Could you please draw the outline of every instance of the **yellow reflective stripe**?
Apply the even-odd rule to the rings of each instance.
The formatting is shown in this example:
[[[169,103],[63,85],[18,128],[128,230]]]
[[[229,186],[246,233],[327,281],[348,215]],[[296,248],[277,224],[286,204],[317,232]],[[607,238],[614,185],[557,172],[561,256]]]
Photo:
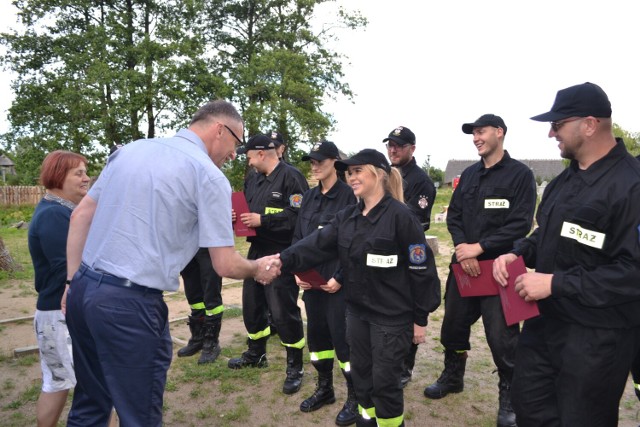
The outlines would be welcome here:
[[[640,390],[640,384],[636,383],[634,383],[634,388],[638,390]]]
[[[219,307],[215,307],[215,308],[210,310],[206,310],[206,314],[207,316],[211,316],[223,313],[224,311],[224,306],[222,305],[217,306]]]
[[[375,407],[367,408],[365,408],[360,405],[358,405],[358,411],[360,414],[365,420],[374,419],[376,418]]]
[[[377,418],[377,425],[380,427],[396,427],[400,426],[403,422],[403,415],[400,415],[400,416],[392,418],[386,419],[381,418]]]
[[[283,211],[285,209],[279,208],[269,207],[265,207],[265,214],[267,215],[271,214],[275,214]]]
[[[349,361],[345,362],[338,360],[338,361],[340,368],[346,372],[350,372],[350,363]]]
[[[206,308],[204,302],[200,302],[198,303],[192,304],[191,303],[190,308],[196,310],[200,309],[201,310]]]
[[[267,328],[262,331],[256,332],[258,333],[252,334],[248,333],[248,337],[253,340],[257,340],[266,337],[268,337],[271,333],[269,325]]]
[[[286,347],[301,349],[304,348],[305,344],[305,338],[302,338],[301,340],[296,343],[291,344],[285,343],[281,341],[281,345],[285,346]]]
[[[329,359],[333,359],[335,355],[335,351],[333,350],[324,350],[326,351],[314,352],[310,352],[310,360],[312,361],[316,361]]]

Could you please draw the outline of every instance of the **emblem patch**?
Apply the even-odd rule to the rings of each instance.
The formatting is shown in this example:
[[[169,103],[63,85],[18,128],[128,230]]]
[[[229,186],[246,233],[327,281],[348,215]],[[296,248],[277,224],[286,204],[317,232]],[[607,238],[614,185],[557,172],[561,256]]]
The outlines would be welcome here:
[[[418,244],[414,245],[409,245],[409,259],[412,264],[423,264],[426,260],[426,248],[424,244]]]
[[[418,202],[418,206],[422,209],[425,209],[428,205],[428,198],[427,200],[426,196],[420,196],[420,198]]]
[[[303,197],[302,194],[294,194],[290,196],[289,201],[290,201],[290,205],[295,208],[300,208],[302,201]]]

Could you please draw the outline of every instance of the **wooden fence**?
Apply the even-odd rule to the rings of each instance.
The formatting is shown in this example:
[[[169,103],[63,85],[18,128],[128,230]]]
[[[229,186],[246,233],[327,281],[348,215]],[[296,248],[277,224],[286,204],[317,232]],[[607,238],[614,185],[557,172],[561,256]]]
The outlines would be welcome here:
[[[27,205],[36,205],[45,194],[45,190],[43,186],[0,186],[0,206],[7,206],[14,205],[12,206]]]

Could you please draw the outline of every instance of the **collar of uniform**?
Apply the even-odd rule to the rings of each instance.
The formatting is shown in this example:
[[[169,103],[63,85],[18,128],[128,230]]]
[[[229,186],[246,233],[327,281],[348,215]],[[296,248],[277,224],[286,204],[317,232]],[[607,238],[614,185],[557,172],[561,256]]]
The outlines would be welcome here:
[[[281,161],[279,161],[276,165],[276,166],[273,170],[269,175],[261,174],[266,177],[264,178],[267,180],[271,182],[274,180],[279,173],[282,168],[284,168],[285,163]]]
[[[584,181],[589,185],[591,185],[599,179],[611,169],[615,166],[615,164],[627,155],[627,150],[622,139],[620,138],[616,138],[616,145],[605,156],[598,160],[585,170],[579,174]],[[575,175],[578,171],[578,162],[572,159],[570,166],[571,170]]]
[[[479,163],[481,166],[481,173],[487,173],[491,170],[499,169],[505,166],[505,163],[511,160],[511,158],[507,150],[504,150],[503,156],[497,163],[492,166],[488,168],[484,167],[484,163],[482,159],[480,159]]]
[[[337,197],[338,193],[338,191],[342,185],[348,185],[345,183],[339,177],[338,179],[334,185],[327,191],[328,192],[323,194],[321,191],[322,187],[321,183],[318,184],[319,188],[319,194],[330,199],[333,199]]]
[[[385,193],[385,194],[378,204],[371,209],[368,214],[364,218],[368,219],[371,223],[375,223],[381,218],[383,214],[386,210],[392,198],[389,193]],[[360,200],[357,205],[358,209],[353,211],[352,217],[359,215],[361,215],[364,208],[364,201]]]
[[[208,155],[206,148],[203,142],[199,136],[194,132],[188,129],[181,129],[176,133],[175,137],[179,137],[185,139],[199,147],[202,151]]]
[[[402,177],[405,178],[406,176],[412,168],[417,166],[417,163],[414,156],[412,159],[404,165],[396,167],[400,172]]]

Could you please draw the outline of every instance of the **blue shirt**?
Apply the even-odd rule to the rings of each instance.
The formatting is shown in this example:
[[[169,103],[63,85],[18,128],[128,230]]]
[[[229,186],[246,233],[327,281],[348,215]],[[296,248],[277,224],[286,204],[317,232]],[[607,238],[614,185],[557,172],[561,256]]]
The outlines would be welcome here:
[[[82,256],[83,262],[91,267],[151,288],[174,291],[179,287],[178,276],[200,247],[225,247],[234,245],[231,217],[231,188],[228,180],[209,158],[203,141],[191,130],[181,130],[172,138],[138,140],[121,148],[112,154],[104,170],[88,195],[98,203]]]

